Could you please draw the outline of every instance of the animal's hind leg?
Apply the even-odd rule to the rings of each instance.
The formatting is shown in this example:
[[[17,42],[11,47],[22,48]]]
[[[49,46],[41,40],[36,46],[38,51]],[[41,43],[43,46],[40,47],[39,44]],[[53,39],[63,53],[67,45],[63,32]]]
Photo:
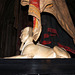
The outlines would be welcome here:
[[[57,55],[58,56],[61,58],[71,58],[70,54],[64,49],[57,46],[56,45],[53,49]]]

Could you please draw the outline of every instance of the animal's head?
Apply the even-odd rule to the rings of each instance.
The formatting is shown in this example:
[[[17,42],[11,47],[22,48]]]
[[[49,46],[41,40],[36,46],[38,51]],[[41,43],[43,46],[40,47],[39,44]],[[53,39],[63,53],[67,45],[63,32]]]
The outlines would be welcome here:
[[[27,27],[25,28],[21,31],[21,35],[20,38],[22,43],[23,43],[30,37],[32,37],[32,28],[31,27]]]
[[[28,27],[24,28],[21,32],[21,34],[20,38],[22,43],[20,49],[20,51],[24,49],[25,48],[23,48],[26,42],[28,41],[29,37],[32,37],[32,28],[31,27]],[[33,39],[32,38],[32,40],[33,40]]]

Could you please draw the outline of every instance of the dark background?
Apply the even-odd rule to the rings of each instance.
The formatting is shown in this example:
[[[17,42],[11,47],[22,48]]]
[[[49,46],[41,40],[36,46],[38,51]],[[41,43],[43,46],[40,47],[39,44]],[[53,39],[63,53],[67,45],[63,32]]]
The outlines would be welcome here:
[[[20,0],[0,0],[0,57],[11,56],[17,55],[20,54],[19,49],[21,43],[19,38],[20,34],[20,32],[24,27],[28,26],[32,26],[32,17],[30,16],[28,16],[28,6],[24,7],[23,8],[20,4]],[[74,25],[75,25],[75,0],[66,0],[66,2],[68,6],[69,11],[71,15]],[[71,53],[70,53],[74,58],[75,56],[75,55]]]

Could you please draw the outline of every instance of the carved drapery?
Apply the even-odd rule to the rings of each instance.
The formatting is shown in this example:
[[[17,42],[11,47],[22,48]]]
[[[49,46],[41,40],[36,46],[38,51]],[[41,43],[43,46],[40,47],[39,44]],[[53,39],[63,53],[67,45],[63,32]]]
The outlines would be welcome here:
[[[65,1],[66,0],[40,0],[40,14],[42,12],[47,12],[53,14],[56,18],[63,29],[73,38],[73,39],[75,43],[75,27],[74,26],[70,15],[66,4]],[[21,0],[21,4],[24,6],[29,5],[29,0]],[[29,11],[29,15],[35,16],[39,19],[37,14],[37,17],[34,12],[34,14],[30,14],[32,13]],[[40,26],[38,31],[37,32],[32,35],[34,35],[38,32],[37,36],[40,32],[41,28],[41,26]],[[34,10],[37,11],[37,10],[38,9]],[[35,0],[32,1],[34,2]],[[33,9],[35,8],[34,6]],[[28,9],[30,10],[30,8]],[[34,38],[34,40],[35,40],[35,39]],[[39,1],[39,0],[38,0],[38,1]]]

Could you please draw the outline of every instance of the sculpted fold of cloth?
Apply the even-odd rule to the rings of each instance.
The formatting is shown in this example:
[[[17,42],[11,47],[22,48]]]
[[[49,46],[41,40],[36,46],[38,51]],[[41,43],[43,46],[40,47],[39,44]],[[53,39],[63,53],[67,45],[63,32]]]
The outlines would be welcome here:
[[[31,15],[35,17],[36,17],[36,18],[38,22],[38,23],[35,27],[33,31],[33,37],[35,38],[32,38],[36,41],[39,37],[42,29],[41,24],[41,20],[40,13],[45,12],[46,12],[50,13],[54,15],[61,26],[73,39],[73,40],[75,44],[75,28],[73,24],[72,20],[67,7],[65,0],[25,0],[21,0],[21,5],[24,6],[29,5],[29,12],[28,10],[29,15]],[[35,6],[36,4],[39,3],[39,8]],[[30,3],[30,1],[34,2],[32,3]],[[35,1],[38,1],[37,3]],[[36,10],[31,10],[34,9]]]

